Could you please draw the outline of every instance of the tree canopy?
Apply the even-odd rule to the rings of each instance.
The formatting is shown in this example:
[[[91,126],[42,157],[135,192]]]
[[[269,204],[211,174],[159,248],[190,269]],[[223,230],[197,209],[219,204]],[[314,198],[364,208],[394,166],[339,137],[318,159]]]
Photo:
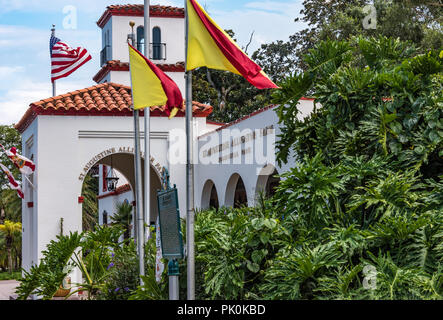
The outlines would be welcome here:
[[[0,214],[2,211],[5,217],[0,216],[0,224],[2,219],[16,221],[21,221],[21,199],[17,196],[17,192],[8,187],[9,183],[6,176],[3,172],[0,172]],[[7,150],[13,147],[17,147],[17,152],[21,153],[21,138],[19,132],[12,126],[0,125],[0,142]],[[0,162],[9,169],[17,180],[21,181],[21,173],[14,165],[2,150],[0,150]]]
[[[403,41],[409,41],[414,45],[416,52],[423,53],[429,50],[437,50],[443,47],[443,32],[442,28],[443,8],[441,1],[429,0],[394,0],[390,1],[380,0],[371,1],[365,0],[304,0],[300,18],[296,18],[294,22],[305,22],[308,26],[300,31],[293,34],[287,41],[279,40],[261,45],[250,57],[261,66],[274,82],[278,83],[295,72],[305,70],[309,67],[303,58],[317,43],[327,40],[348,40],[355,36],[374,37],[381,36],[397,38]],[[230,122],[272,103],[270,96],[272,90],[257,90],[240,76],[226,72],[200,68],[194,72],[193,83],[194,99],[210,104],[214,107],[214,111],[210,118],[215,121]],[[227,30],[231,37],[236,36],[232,30]],[[372,8],[365,7],[373,4]]]

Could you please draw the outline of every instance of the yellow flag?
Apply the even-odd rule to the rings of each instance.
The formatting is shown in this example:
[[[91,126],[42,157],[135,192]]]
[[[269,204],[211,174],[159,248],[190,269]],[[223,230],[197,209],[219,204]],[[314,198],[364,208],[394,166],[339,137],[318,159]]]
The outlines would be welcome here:
[[[201,67],[207,67],[213,69],[224,70],[241,75],[248,81],[258,89],[277,88],[277,86],[263,71],[258,65],[249,58],[228,34],[220,27],[215,22],[205,11],[197,1],[193,0],[187,0],[188,34],[186,69],[189,71]]]
[[[161,106],[165,105],[168,99],[164,91],[160,80],[147,64],[145,60],[130,46],[129,51],[130,64],[131,74],[132,90],[134,109],[141,109],[153,106]]]

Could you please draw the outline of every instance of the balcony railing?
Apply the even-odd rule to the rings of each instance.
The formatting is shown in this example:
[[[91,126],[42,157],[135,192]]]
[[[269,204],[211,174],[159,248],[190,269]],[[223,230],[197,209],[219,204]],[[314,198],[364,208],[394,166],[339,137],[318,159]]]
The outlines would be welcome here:
[[[166,43],[151,43],[150,46],[151,59],[154,60],[166,60]]]
[[[166,43],[150,43],[150,52],[149,59],[152,60],[165,60],[167,59],[166,50]],[[144,54],[144,44],[142,43],[137,43],[137,46],[138,50]]]
[[[150,43],[150,54],[149,59],[154,60],[165,60],[167,59],[166,50],[166,43]],[[101,67],[105,65],[107,62],[111,60],[111,46],[107,45],[101,50],[100,55],[100,63]],[[137,43],[137,47],[143,54],[144,52],[144,47],[143,43]]]

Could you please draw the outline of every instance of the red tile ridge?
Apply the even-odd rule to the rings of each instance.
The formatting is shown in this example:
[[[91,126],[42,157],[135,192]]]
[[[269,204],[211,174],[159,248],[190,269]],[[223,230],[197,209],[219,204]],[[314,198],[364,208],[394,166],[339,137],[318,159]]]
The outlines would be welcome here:
[[[37,115],[61,115],[84,116],[133,116],[131,91],[131,87],[119,84],[109,82],[91,86],[87,88],[70,92],[31,103],[29,108],[15,127],[19,132],[23,133]],[[208,117],[212,112],[214,107],[193,100],[193,113],[195,117]],[[158,106],[151,109],[151,116],[166,117],[165,106]],[[181,117],[185,116],[185,106],[183,103],[176,117]],[[143,116],[143,110],[140,115]]]
[[[93,78],[96,83],[100,83],[106,76],[110,71],[129,71],[129,62],[122,62],[119,60],[111,60],[106,62]],[[163,71],[166,72],[185,72],[185,62],[178,62],[175,64],[163,64],[159,63],[155,65]]]
[[[117,190],[101,195],[97,196],[97,199],[101,199],[106,198],[112,196],[118,195],[132,190],[130,184],[126,184],[121,186],[120,186],[115,189]]]
[[[105,11],[96,23],[101,28],[103,28],[112,15],[119,16],[144,16],[144,4],[128,4],[126,5],[111,5],[107,7]],[[150,5],[150,16],[153,17],[176,18],[185,18],[184,8],[174,7],[170,6],[154,5]]]

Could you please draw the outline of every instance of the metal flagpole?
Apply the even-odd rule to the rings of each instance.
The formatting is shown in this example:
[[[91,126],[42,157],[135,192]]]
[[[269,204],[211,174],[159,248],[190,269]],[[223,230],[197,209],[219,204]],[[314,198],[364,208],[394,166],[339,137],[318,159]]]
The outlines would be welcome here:
[[[139,259],[139,275],[143,277],[145,273],[144,266],[144,241],[143,206],[142,178],[141,167],[140,133],[140,129],[139,110],[134,110],[134,134],[135,152],[134,156],[135,176],[135,189],[136,211],[136,217],[137,221],[136,226],[137,230],[137,244]],[[135,46],[135,37],[133,28],[134,28],[135,23],[131,21],[130,23],[129,23],[132,29],[131,39],[132,41],[132,45]],[[133,98],[132,82],[131,80],[131,93]],[[140,280],[141,285],[143,285],[143,281],[140,276]]]
[[[145,243],[150,235],[150,231],[149,227],[150,223],[150,192],[151,188],[150,177],[150,109],[149,107],[144,110],[144,136],[145,158],[144,168],[145,184],[144,201],[145,199],[144,208],[144,222],[147,224],[144,226],[145,238]],[[150,0],[144,0],[144,54],[149,60],[150,34]]]
[[[186,224],[187,222],[186,232],[187,260],[187,300],[195,300],[195,254],[194,231],[194,177],[193,154],[193,130],[192,123],[193,125],[192,102],[192,71],[186,71],[186,125],[187,147],[186,181],[187,209]],[[185,60],[187,64],[188,32],[188,12],[187,1],[185,0],[185,14],[186,20],[185,47]]]
[[[56,95],[56,85],[55,81],[56,80],[52,81],[52,94],[54,98]],[[51,35],[55,37],[55,26],[53,23],[51,31]],[[52,55],[52,52],[51,53]]]

